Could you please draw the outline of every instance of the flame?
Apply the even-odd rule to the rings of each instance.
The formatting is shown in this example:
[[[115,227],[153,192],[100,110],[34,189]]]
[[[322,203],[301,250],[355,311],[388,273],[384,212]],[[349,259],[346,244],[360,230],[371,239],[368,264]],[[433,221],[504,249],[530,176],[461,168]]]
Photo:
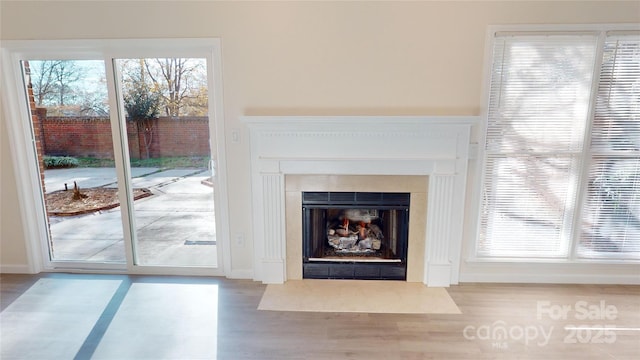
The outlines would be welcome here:
[[[360,221],[360,225],[359,234],[361,239],[365,239],[366,235],[366,223],[364,221]]]

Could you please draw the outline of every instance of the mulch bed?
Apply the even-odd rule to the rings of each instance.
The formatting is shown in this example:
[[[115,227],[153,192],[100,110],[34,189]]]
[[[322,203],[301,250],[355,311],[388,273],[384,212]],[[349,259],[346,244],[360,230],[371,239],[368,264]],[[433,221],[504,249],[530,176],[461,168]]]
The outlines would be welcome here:
[[[73,200],[73,190],[63,190],[50,193],[45,195],[45,201],[47,209],[49,215],[58,216],[69,216],[80,215],[98,211],[111,209],[120,205],[118,197],[118,190],[110,188],[92,188],[88,189],[81,189],[81,193],[88,197],[78,200]],[[134,200],[136,200],[153,195],[148,189],[140,188],[142,189],[134,189]]]

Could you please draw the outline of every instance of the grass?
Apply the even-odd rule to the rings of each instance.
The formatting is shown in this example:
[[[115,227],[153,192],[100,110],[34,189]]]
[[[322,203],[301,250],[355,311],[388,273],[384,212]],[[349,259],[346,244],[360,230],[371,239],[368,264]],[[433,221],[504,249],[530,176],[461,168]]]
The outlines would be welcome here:
[[[131,159],[131,167],[147,167],[170,168],[208,168],[209,157],[160,157],[162,158],[138,159]]]
[[[113,159],[100,159],[85,157],[79,157],[78,160],[78,167],[114,167],[115,163]]]
[[[202,157],[198,156],[196,157],[165,157],[145,159],[131,159],[131,167],[155,167],[163,169],[186,168],[208,168],[209,157]],[[116,162],[112,159],[100,159],[84,157],[78,159],[78,167],[114,167]]]

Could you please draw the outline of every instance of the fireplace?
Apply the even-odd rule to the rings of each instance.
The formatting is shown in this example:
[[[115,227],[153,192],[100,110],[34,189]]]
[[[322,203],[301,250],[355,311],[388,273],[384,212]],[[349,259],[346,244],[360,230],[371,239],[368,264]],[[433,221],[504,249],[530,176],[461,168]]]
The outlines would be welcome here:
[[[411,192],[409,242],[407,248],[406,281],[422,282],[430,286],[447,286],[458,281],[464,227],[465,193],[467,186],[467,169],[470,151],[469,141],[472,127],[479,119],[475,117],[347,116],[247,116],[242,119],[250,131],[251,183],[253,258],[250,271],[254,279],[266,283],[283,283],[286,279],[303,279],[302,219],[301,192],[315,191]],[[371,177],[370,181],[358,181],[346,186],[342,179],[353,177]],[[292,178],[301,177],[309,180],[299,185]],[[230,276],[245,277],[245,272],[233,272]],[[378,177],[392,180],[378,184]],[[415,181],[419,182],[412,190],[408,183]]]
[[[406,280],[410,193],[358,192],[302,192],[303,235],[303,278],[342,279],[373,279]]]

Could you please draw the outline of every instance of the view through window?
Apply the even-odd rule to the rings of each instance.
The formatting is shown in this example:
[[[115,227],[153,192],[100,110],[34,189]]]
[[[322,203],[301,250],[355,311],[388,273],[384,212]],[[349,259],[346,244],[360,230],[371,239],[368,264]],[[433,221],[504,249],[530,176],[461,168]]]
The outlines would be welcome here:
[[[476,249],[477,257],[504,258],[579,258],[640,259],[640,34],[548,34],[495,34],[485,149],[485,165],[480,220],[480,233]]]
[[[117,173],[118,162],[114,150],[113,128],[117,126],[109,115],[117,112],[110,108],[105,60],[58,59],[54,60],[31,59],[23,62],[25,86],[32,91],[31,107],[33,128],[39,143],[37,154],[43,177],[43,190],[46,207],[49,233],[48,251],[50,261],[126,264],[126,256],[122,216],[122,210],[125,206],[135,221],[135,233],[131,236],[133,243],[133,260],[136,265],[205,267],[217,267],[217,248],[214,209],[214,193],[211,161],[207,58],[152,58],[114,59],[119,82],[122,105],[126,114],[124,135],[115,142],[127,143],[130,178],[125,179],[132,191],[133,205],[130,210],[119,195],[123,188],[119,183]]]

